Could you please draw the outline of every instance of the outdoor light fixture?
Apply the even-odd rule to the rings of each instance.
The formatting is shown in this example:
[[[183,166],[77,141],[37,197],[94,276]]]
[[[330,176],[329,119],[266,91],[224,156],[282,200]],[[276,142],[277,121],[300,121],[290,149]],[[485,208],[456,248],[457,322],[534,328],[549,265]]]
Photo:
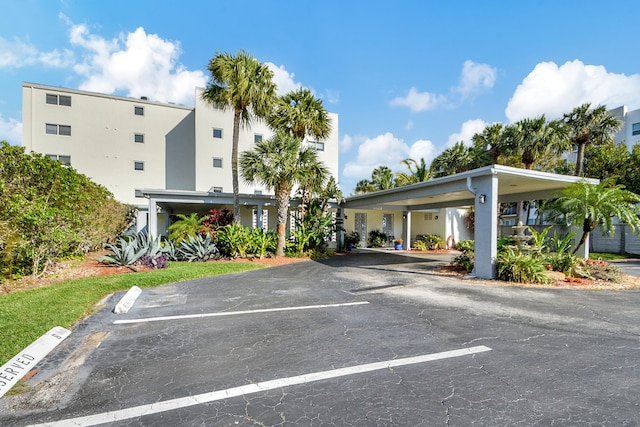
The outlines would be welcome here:
[[[479,197],[479,202],[480,204],[484,204],[486,200],[486,196],[485,194],[481,194]]]

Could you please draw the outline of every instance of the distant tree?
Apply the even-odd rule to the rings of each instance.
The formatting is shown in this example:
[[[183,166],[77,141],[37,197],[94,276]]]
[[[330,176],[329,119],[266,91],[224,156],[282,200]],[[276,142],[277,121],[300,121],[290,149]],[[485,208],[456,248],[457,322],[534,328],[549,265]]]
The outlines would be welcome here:
[[[618,183],[625,184],[621,181],[626,175],[626,174],[631,155],[624,142],[616,144],[612,141],[591,147],[585,151],[584,166],[584,175],[587,177],[596,178],[602,180],[610,178],[615,178]],[[638,168],[633,172],[637,175]]]
[[[504,125],[501,123],[495,123],[484,128],[481,133],[477,133],[472,137],[473,147],[471,148],[472,168],[478,168],[494,164],[500,164],[500,159],[504,154],[504,140],[503,135]]]
[[[569,225],[581,226],[583,233],[579,242],[574,251],[575,254],[585,242],[590,233],[600,224],[604,233],[615,230],[612,218],[617,217],[620,221],[627,224],[633,232],[640,224],[638,203],[640,203],[640,196],[624,189],[623,185],[613,185],[611,180],[606,180],[597,185],[589,184],[582,182],[576,183],[567,187],[560,193],[560,197],[552,203],[550,211],[550,218],[554,218],[559,222],[565,222]]]
[[[390,189],[395,187],[394,175],[390,168],[386,166],[380,166],[372,171],[372,176],[371,180],[375,187],[379,190],[385,190]]]
[[[236,222],[240,222],[239,188],[238,175],[238,154],[240,125],[249,125],[253,116],[262,118],[266,118],[272,111],[272,106],[274,102],[276,86],[273,80],[273,74],[265,64],[261,63],[248,53],[242,50],[235,55],[227,53],[217,53],[215,57],[209,61],[208,67],[211,79],[202,95],[203,100],[218,108],[233,110],[232,163],[232,182],[234,198],[234,218]]]
[[[354,191],[355,194],[364,194],[373,192],[378,191],[374,185],[370,180],[366,179],[359,180],[356,184]]]
[[[627,165],[626,171],[621,182],[625,185],[626,189],[640,195],[640,173],[637,172],[640,171],[640,144],[635,144],[632,148]]]
[[[240,161],[242,178],[247,182],[253,183],[257,181],[275,193],[277,208],[277,229],[278,241],[276,255],[280,256],[284,255],[289,204],[292,190],[305,177],[309,175],[324,175],[328,173],[324,164],[319,160],[315,149],[308,147],[302,147],[302,142],[299,138],[283,132],[278,132],[272,138],[258,142],[252,150],[243,152]]]
[[[421,158],[419,162],[413,159],[409,158],[401,161],[408,169],[410,173],[398,173],[395,178],[397,186],[401,186],[408,185],[429,180],[432,176],[432,172],[426,162],[424,158]]]
[[[434,177],[440,177],[462,172],[468,170],[472,163],[472,161],[469,148],[465,146],[463,142],[459,141],[452,147],[446,149],[431,162],[431,167]]]
[[[547,122],[545,116],[541,115],[533,119],[523,119],[515,123],[513,127],[515,131],[514,136],[511,140],[510,150],[512,154],[520,156],[525,169],[533,169],[536,164],[545,159],[557,156],[571,148],[571,146],[566,135],[566,131],[561,121],[557,121]]]
[[[598,106],[592,108],[590,103],[586,103],[573,109],[571,113],[564,114],[564,120],[570,140],[577,148],[575,176],[583,176],[583,171],[584,155],[586,147],[598,145],[613,141],[613,135],[620,129],[622,122],[617,118],[608,113],[605,106]]]

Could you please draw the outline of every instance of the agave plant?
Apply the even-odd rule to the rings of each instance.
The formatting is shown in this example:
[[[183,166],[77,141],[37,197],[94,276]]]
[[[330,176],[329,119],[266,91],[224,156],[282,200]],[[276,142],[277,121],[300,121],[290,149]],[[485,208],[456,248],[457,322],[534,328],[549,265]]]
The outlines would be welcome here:
[[[206,261],[215,258],[219,253],[216,243],[212,242],[211,235],[208,234],[203,237],[203,235],[189,236],[182,241],[178,249],[180,256],[180,258],[189,262],[200,261]]]
[[[99,262],[107,264],[113,264],[121,266],[130,266],[140,259],[140,257],[144,255],[146,250],[145,248],[139,248],[137,239],[132,239],[120,238],[117,244],[107,244],[106,248],[113,252],[112,254],[103,256],[98,259]]]

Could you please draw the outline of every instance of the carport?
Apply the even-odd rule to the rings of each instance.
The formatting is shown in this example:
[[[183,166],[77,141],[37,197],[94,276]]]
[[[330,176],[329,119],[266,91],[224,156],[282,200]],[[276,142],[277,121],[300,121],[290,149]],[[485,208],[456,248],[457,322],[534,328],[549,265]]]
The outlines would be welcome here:
[[[373,209],[388,208],[403,212],[403,239],[407,248],[411,247],[411,212],[429,209],[468,206],[475,206],[475,266],[474,275],[480,278],[491,279],[496,278],[496,266],[498,227],[498,203],[506,203],[530,200],[542,200],[555,197],[559,191],[571,184],[584,180],[589,183],[598,184],[599,180],[529,170],[499,165],[494,165],[411,185],[347,198],[340,206],[346,209]]]

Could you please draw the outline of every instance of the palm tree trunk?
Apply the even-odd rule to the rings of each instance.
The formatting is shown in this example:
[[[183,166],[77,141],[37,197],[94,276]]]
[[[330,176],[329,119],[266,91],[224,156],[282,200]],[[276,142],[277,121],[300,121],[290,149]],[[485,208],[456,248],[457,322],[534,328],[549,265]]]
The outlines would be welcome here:
[[[572,253],[574,256],[586,241],[587,237],[588,236],[590,232],[588,231],[584,231],[578,244],[574,250],[573,251]]]
[[[290,195],[290,190],[287,186],[286,188],[281,187],[276,189],[277,211],[277,233],[278,241],[276,251],[276,256],[284,256],[286,244],[286,224],[288,217],[288,211]]]
[[[586,144],[578,143],[577,146],[576,165],[575,176],[582,176],[583,172],[584,153],[585,145]]]
[[[232,181],[234,200],[234,221],[239,224],[241,223],[240,211],[239,194],[238,165],[238,156],[239,134],[240,128],[241,110],[236,109],[234,113],[234,121],[232,141]]]

